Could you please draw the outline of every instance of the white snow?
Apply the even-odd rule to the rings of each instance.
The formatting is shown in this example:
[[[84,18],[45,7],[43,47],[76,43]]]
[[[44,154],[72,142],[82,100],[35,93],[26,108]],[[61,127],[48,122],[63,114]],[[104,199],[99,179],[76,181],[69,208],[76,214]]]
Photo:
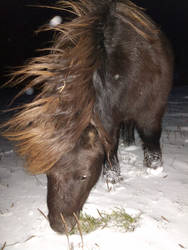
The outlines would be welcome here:
[[[148,174],[142,163],[143,159],[143,154],[138,136],[136,145],[126,148],[120,144],[119,155],[123,179],[120,183],[116,185],[109,191],[102,177],[96,186],[92,191],[84,207],[84,212],[96,216],[98,210],[109,211],[114,208],[121,207],[125,209],[128,213],[134,216],[141,216],[134,232],[123,233],[111,228],[104,228],[83,236],[83,248],[80,235],[73,235],[69,237],[70,244],[73,249],[98,250],[169,250],[188,249],[188,133],[188,87],[182,87],[174,90],[169,100],[168,110],[165,116],[161,141],[163,153],[164,171],[155,175]],[[0,243],[0,249],[15,250],[60,250],[69,249],[66,236],[58,234],[52,231],[47,221],[40,211],[47,215],[46,196],[46,175],[32,176],[26,173],[23,168],[23,162],[15,153],[11,144],[2,138],[0,142]]]
[[[33,95],[34,93],[34,89],[33,88],[30,88],[26,89],[25,93],[28,95]]]
[[[49,21],[50,26],[55,27],[60,24],[62,23],[62,17],[60,16],[54,16],[50,21],[50,23]]]

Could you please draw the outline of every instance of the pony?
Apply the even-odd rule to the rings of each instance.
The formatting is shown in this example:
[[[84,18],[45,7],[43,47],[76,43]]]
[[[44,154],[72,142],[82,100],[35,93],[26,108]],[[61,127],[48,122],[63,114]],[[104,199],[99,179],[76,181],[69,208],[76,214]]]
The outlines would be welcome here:
[[[41,88],[34,100],[19,107],[19,111],[9,121],[4,124],[5,130],[2,135],[16,142],[17,151],[25,160],[27,170],[34,174],[43,173],[47,175],[47,203],[49,212],[48,217],[52,229],[60,233],[72,230],[76,223],[75,215],[79,217],[80,212],[91,190],[97,182],[102,172],[106,175],[109,181],[116,182],[121,178],[117,153],[120,134],[126,144],[134,143],[134,130],[137,130],[143,143],[145,169],[156,169],[162,167],[162,155],[160,146],[161,124],[172,82],[173,66],[173,56],[168,41],[154,22],[146,15],[142,9],[128,0],[80,0],[76,1],[60,1],[55,8],[70,13],[71,19],[54,27],[44,26],[43,30],[54,30],[53,45],[49,48],[45,49],[42,55],[32,59],[12,75],[13,86],[27,80],[28,84],[21,93],[28,87]],[[62,223],[62,215],[66,223]]]

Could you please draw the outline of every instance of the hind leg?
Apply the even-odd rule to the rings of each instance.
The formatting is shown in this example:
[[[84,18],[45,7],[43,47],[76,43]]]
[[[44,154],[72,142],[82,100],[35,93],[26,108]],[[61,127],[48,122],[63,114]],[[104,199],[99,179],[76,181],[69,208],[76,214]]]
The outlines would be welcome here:
[[[122,124],[121,128],[120,135],[123,141],[123,143],[125,146],[129,146],[135,144],[135,138],[134,134],[135,128],[135,122],[133,121],[127,121],[123,124]]]
[[[139,126],[137,128],[139,134],[143,142],[144,158],[144,164],[147,168],[154,169],[161,168],[162,166],[162,155],[160,145],[161,130],[161,126],[156,126],[156,123],[155,126],[147,126],[143,127]]]

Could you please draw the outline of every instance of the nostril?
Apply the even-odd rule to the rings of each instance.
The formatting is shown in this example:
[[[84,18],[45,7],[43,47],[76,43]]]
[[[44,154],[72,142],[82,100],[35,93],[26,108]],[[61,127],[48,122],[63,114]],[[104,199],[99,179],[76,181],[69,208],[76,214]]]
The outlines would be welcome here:
[[[61,221],[61,222],[64,227],[65,234],[66,233],[67,233],[71,232],[74,226],[71,222],[70,219],[70,217],[69,217],[65,219],[65,218],[62,213],[60,213]]]

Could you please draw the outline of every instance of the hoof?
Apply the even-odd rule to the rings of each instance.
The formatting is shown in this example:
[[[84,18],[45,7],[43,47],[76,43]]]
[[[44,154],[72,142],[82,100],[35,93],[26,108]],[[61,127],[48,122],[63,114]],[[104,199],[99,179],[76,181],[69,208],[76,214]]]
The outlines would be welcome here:
[[[104,176],[106,183],[116,184],[122,181],[123,179],[123,177],[118,173],[116,171],[108,170],[104,175]]]

